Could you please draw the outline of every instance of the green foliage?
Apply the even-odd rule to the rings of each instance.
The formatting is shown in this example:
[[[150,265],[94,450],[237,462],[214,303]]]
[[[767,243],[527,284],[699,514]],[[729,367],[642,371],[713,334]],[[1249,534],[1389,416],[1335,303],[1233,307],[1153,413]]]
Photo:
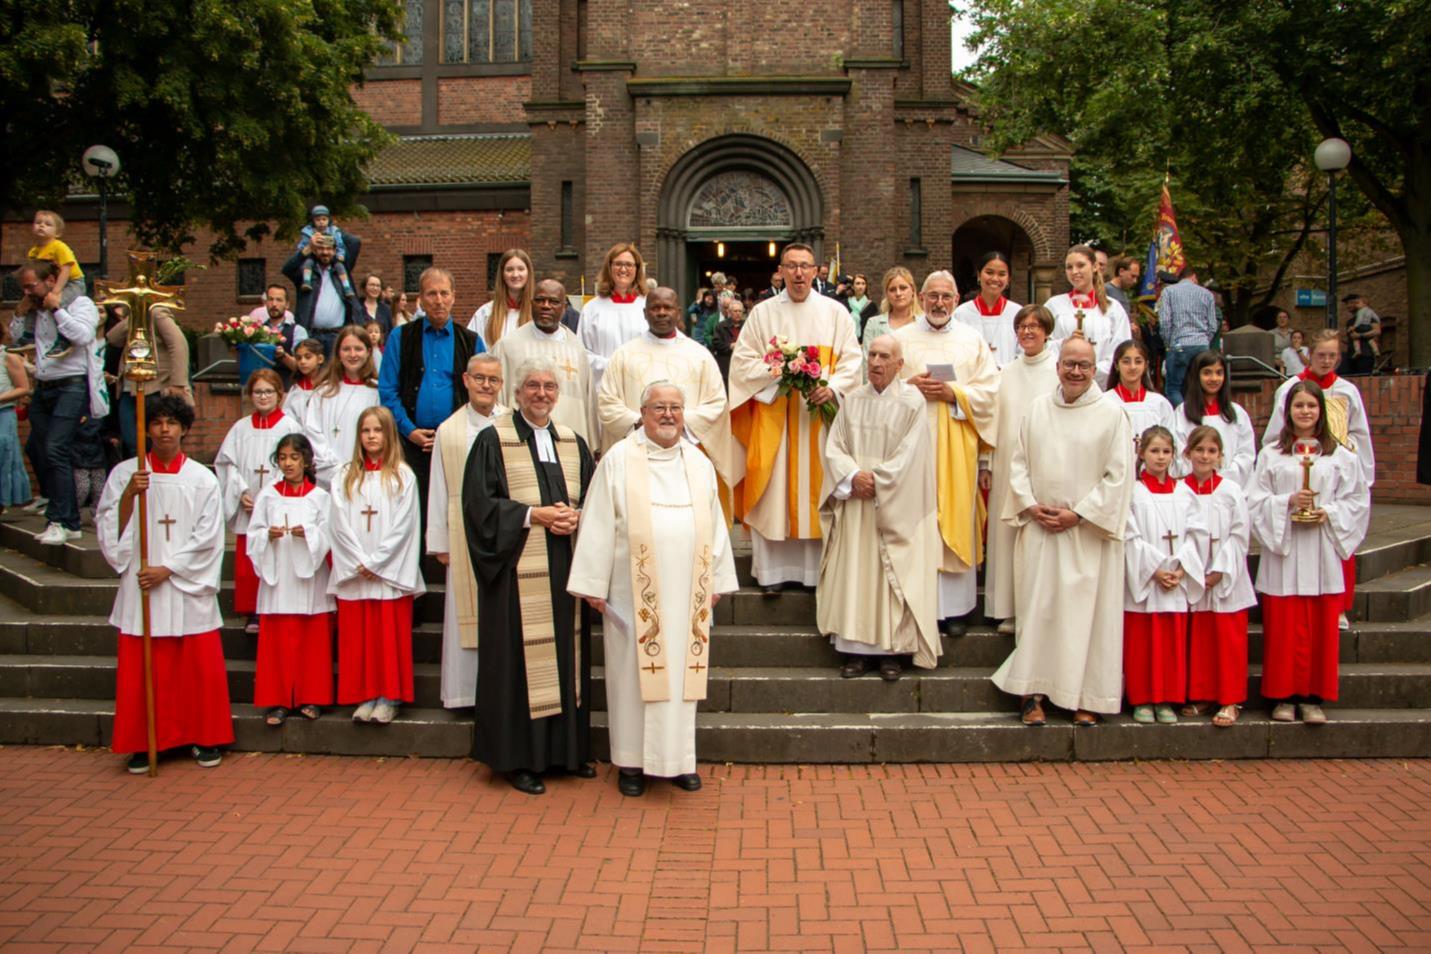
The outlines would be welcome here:
[[[400,32],[401,8],[392,0],[37,0],[6,0],[0,19],[0,113],[4,119],[4,162],[0,166],[0,207],[56,203],[81,176],[78,159],[87,146],[100,142],[117,150],[123,169],[114,184],[118,197],[129,200],[140,241],[167,248],[180,248],[200,226],[216,232],[212,254],[228,254],[266,233],[269,218],[293,227],[306,219],[306,205],[320,198],[338,214],[358,212],[357,199],[365,189],[364,166],[388,140],[388,134],[355,106],[349,88],[362,80],[363,71]]]

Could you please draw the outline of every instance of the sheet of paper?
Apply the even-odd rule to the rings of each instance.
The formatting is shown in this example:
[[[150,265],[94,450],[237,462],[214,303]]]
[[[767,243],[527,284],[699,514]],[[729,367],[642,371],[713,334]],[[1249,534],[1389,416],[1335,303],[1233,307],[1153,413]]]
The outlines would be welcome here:
[[[954,367],[951,363],[935,363],[927,365],[927,371],[931,378],[938,381],[948,383],[956,381],[956,375]]]

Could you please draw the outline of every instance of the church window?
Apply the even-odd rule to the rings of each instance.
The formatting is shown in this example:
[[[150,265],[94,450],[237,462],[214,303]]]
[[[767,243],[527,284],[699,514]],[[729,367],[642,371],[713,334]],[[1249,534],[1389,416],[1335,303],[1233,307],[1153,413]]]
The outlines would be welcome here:
[[[529,62],[532,57],[532,0],[442,0],[442,62],[447,63],[485,64]]]
[[[702,185],[691,204],[686,227],[696,229],[727,228],[774,228],[787,229],[793,226],[793,215],[789,198],[776,183],[754,172],[741,170],[718,173]]]
[[[385,66],[408,65],[420,65],[423,61],[423,36],[425,0],[403,0],[404,18],[403,32],[407,42],[394,45],[391,50],[378,59],[378,65]]]

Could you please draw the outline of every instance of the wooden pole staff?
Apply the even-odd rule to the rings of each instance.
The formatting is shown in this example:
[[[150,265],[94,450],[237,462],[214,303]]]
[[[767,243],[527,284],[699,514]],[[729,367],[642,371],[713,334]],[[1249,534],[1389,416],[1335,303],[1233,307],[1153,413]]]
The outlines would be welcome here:
[[[141,588],[143,670],[147,734],[148,776],[157,777],[157,729],[152,647],[150,594],[147,589]],[[147,473],[147,439],[144,396],[138,382],[135,382],[138,473]],[[140,573],[148,568],[147,505],[147,488],[138,495],[137,508]]]

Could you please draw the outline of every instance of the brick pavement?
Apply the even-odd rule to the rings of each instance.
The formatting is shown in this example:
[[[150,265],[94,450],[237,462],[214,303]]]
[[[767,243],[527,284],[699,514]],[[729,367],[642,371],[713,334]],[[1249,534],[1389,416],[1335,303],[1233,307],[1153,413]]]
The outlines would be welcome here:
[[[127,776],[108,752],[16,747],[0,749],[0,949],[7,951],[163,948],[326,951],[487,950],[731,951],[998,950],[1431,950],[1431,761],[1363,761],[831,767],[702,766],[707,786],[694,796],[654,783],[643,801],[622,800],[605,764],[599,781],[555,780],[544,798],[521,797],[468,762],[233,754],[215,771],[167,761],[158,781]]]

